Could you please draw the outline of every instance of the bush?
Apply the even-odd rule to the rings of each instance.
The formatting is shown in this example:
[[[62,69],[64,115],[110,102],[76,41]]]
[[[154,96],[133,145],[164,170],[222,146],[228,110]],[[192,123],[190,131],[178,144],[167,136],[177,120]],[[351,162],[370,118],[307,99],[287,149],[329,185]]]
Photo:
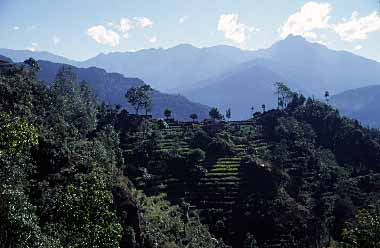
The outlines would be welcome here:
[[[218,138],[214,138],[207,148],[207,153],[208,157],[209,157],[229,156],[235,154],[233,143],[227,140],[217,137]]]
[[[204,160],[206,156],[205,157],[205,152],[201,149],[200,148],[196,148],[196,149],[190,151],[187,156],[188,163],[191,165],[194,165]]]
[[[202,130],[199,130],[194,133],[192,138],[190,142],[190,146],[193,148],[199,148],[203,150],[207,150],[206,149],[211,141],[212,141],[212,138],[207,135],[207,133]]]

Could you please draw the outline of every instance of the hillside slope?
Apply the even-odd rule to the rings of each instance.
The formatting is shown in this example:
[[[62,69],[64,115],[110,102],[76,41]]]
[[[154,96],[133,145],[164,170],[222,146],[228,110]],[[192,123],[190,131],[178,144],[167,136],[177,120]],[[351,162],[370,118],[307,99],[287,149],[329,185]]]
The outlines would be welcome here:
[[[261,88],[262,83],[270,85],[277,81],[282,81],[298,92],[300,91],[307,96],[313,96],[317,98],[322,98],[325,91],[329,91],[332,94],[353,88],[371,85],[380,81],[380,63],[347,52],[330,50],[326,47],[316,43],[311,43],[298,36],[290,36],[283,40],[279,41],[269,48],[255,52],[254,59],[229,69],[226,73],[193,84],[184,88],[180,91],[191,99],[206,104],[224,109],[229,106],[234,107],[235,117],[247,117],[246,112],[253,105],[257,110],[264,102],[268,107],[273,107],[273,96],[267,91],[268,87]]]
[[[56,55],[52,53],[43,51],[35,51],[23,50],[19,50],[0,48],[0,54],[10,58],[11,59],[15,62],[22,62],[31,57],[37,60],[45,60],[57,63],[72,64],[73,66],[76,62],[76,61],[68,59],[62,56]]]
[[[336,110],[324,103],[297,95],[286,109],[256,113],[255,118],[244,121],[188,123],[172,122],[165,128],[155,125],[156,121],[152,119],[152,135],[144,138],[142,132],[136,132],[127,125],[121,125],[120,131],[123,137],[122,144],[129,166],[127,171],[137,187],[152,195],[164,192],[172,203],[187,205],[189,209],[196,209],[213,234],[233,247],[250,247],[245,245],[256,243],[258,247],[269,248],[277,247],[310,248],[332,247],[335,241],[342,241],[342,231],[347,222],[354,226],[353,219],[358,210],[366,208],[380,199],[379,189],[380,185],[380,133],[375,130],[368,130],[356,122],[340,116]],[[141,139],[150,144],[142,153],[139,146]],[[126,119],[121,119],[121,123],[131,123]]]
[[[207,81],[207,85],[201,88],[184,92],[184,95],[193,101],[202,102],[210,106],[218,106],[223,112],[230,107],[232,111],[232,118],[237,120],[250,118],[252,113],[251,107],[253,106],[256,110],[261,110],[262,104],[265,104],[268,109],[275,107],[276,101],[274,93],[274,82],[281,82],[285,80],[283,77],[265,68],[257,66],[253,66],[248,68],[250,69],[239,70],[224,74],[211,80]]]
[[[289,76],[288,83],[296,83],[306,88],[315,95],[320,94],[327,90],[332,93],[336,93],[353,88],[372,85],[380,81],[380,63],[376,61],[365,58],[346,51],[336,51],[318,43],[313,43],[309,42],[302,37],[290,35],[285,39],[274,44],[269,49],[258,51],[256,55],[257,57],[269,59],[282,64],[282,68],[278,67],[274,71],[284,76],[288,74],[287,70],[292,69],[295,73]]]
[[[87,68],[78,68],[73,66],[45,61],[39,61],[42,70],[37,74],[40,79],[50,83],[54,80],[59,69],[63,66],[72,68],[73,72],[77,75],[77,81],[87,81],[99,99],[110,104],[119,104],[125,107],[130,111],[133,112],[132,108],[128,105],[125,94],[130,87],[144,85],[143,81],[137,78],[127,78],[120,74],[116,73],[107,73],[104,69],[100,69],[95,67]],[[200,119],[207,118],[209,107],[196,103],[190,101],[184,97],[179,95],[164,94],[158,91],[154,91],[153,95],[152,112],[153,116],[157,118],[163,117],[163,113],[166,108],[171,109],[174,117],[180,120],[188,120],[191,113],[196,113]]]
[[[142,50],[135,52],[119,52],[106,54],[102,54],[78,64],[82,67],[94,66],[106,69],[108,71],[121,73],[129,77],[138,77],[159,90],[170,90],[174,92],[176,88],[180,88],[193,83],[219,74],[232,67],[250,59],[253,53],[252,52],[244,51],[234,47],[224,46],[219,46],[207,48],[199,48],[189,45],[179,45],[168,49],[152,49]]]
[[[290,35],[286,38],[275,43],[271,47],[255,51],[243,50],[229,46],[219,46],[200,48],[184,44],[166,49],[147,49],[134,52],[115,52],[107,54],[102,53],[85,61],[74,61],[46,52],[21,51],[6,49],[0,49],[0,53],[18,62],[30,57],[55,62],[69,64],[79,67],[89,67],[93,66],[105,69],[109,72],[117,72],[129,77],[137,77],[159,90],[181,93],[199,88],[203,88],[206,84],[215,83],[215,79],[229,72],[247,70],[254,65],[264,67],[281,76],[296,90],[300,90],[307,94],[321,95],[327,90],[334,94],[350,89],[377,84],[380,80],[380,63],[354,54],[346,51],[336,51],[318,43],[312,43],[299,36]]]
[[[331,97],[331,104],[340,110],[342,114],[360,121],[365,125],[369,125],[373,127],[380,127],[380,110],[378,106],[378,101],[380,98],[380,85],[375,85],[371,86],[365,87],[349,90],[338,94]]]
[[[13,61],[11,59],[5,56],[1,55],[0,56],[0,60],[2,60],[2,61],[11,63]]]

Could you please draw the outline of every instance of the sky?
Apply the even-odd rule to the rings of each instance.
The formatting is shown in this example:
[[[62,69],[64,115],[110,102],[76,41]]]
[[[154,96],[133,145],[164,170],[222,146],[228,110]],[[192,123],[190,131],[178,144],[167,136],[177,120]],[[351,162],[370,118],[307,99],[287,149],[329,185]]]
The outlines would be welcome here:
[[[0,48],[25,49],[36,51],[48,51],[74,60],[84,60],[101,53],[133,51],[150,48],[167,48],[186,43],[199,47],[207,47],[221,44],[235,46],[242,49],[255,50],[267,47],[290,34],[301,35],[313,42],[319,42],[332,49],[349,51],[365,57],[380,61],[380,4],[378,0],[333,0],[327,1],[273,0],[125,0],[0,0]]]

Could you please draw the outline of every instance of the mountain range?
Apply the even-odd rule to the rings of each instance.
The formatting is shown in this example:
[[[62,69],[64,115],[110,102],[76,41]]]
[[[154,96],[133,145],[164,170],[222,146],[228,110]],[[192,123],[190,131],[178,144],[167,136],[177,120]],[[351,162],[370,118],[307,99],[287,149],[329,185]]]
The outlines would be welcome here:
[[[103,69],[94,67],[84,68],[80,68],[69,65],[38,60],[41,70],[38,75],[39,79],[48,82],[52,82],[61,66],[70,67],[77,77],[78,82],[83,81],[87,81],[98,98],[103,101],[110,104],[118,104],[127,108],[130,112],[134,113],[133,108],[126,101],[125,94],[130,87],[135,86],[140,86],[146,83],[138,78],[127,78],[118,73],[108,73]],[[190,120],[189,116],[193,113],[196,113],[201,120],[208,116],[209,107],[204,105],[192,102],[180,95],[163,93],[154,89],[152,96],[152,113],[153,117],[160,118],[164,117],[164,110],[167,108],[171,110],[174,118],[181,120]]]
[[[318,98],[322,98],[325,91],[329,91],[333,95],[349,90],[366,86],[380,84],[380,63],[345,51],[338,51],[332,50],[321,44],[309,42],[302,37],[290,35],[285,39],[277,42],[268,48],[255,51],[250,51],[228,46],[219,46],[204,48],[199,48],[189,45],[180,45],[167,49],[148,49],[135,52],[117,52],[99,55],[84,61],[74,61],[43,52],[18,51],[12,50],[0,50],[0,54],[7,55],[13,59],[19,61],[32,56],[38,59],[48,57],[51,62],[62,62],[85,68],[95,66],[104,69],[108,72],[115,72],[120,73],[127,77],[137,77],[159,90],[183,95],[192,101],[211,106],[219,107],[223,113],[228,108],[232,108],[232,118],[237,119],[244,119],[250,116],[251,108],[260,109],[263,103],[269,109],[275,107],[276,101],[273,83],[279,81],[284,82],[295,91]]]
[[[120,105],[126,108],[129,112],[134,113],[134,109],[126,101],[125,94],[130,87],[137,86],[141,86],[145,84],[140,78],[127,78],[118,73],[108,73],[103,69],[94,67],[86,68],[79,68],[68,64],[54,63],[49,61],[39,60],[38,62],[40,69],[37,76],[49,86],[55,79],[58,72],[62,67],[69,68],[75,73],[77,82],[81,82],[85,81],[91,88],[99,100],[108,104],[115,105]],[[160,118],[164,117],[164,110],[167,108],[171,110],[173,117],[179,120],[190,120],[190,114],[197,113],[199,120],[208,117],[209,107],[204,105],[192,102],[180,95],[163,93],[154,89],[152,95],[152,110],[151,114],[156,118]],[[7,57],[0,55],[0,60],[12,62],[12,60]]]
[[[216,77],[199,82],[194,84],[201,86],[182,92],[185,96],[192,100],[213,106],[217,106],[223,109],[230,107],[234,113],[234,118],[241,119],[247,118],[250,113],[251,105],[258,109],[263,103],[269,108],[275,107],[276,101],[273,83],[279,81],[284,82],[295,91],[301,92],[307,96],[314,96],[320,99],[327,90],[332,94],[339,93],[346,90],[380,83],[380,63],[353,54],[348,52],[331,50],[324,46],[317,43],[311,43],[299,36],[290,36],[286,39],[278,42],[268,49],[257,51],[253,60],[243,63]]]
[[[346,91],[331,97],[330,101],[333,106],[339,109],[342,114],[351,118],[359,120],[364,124],[374,127],[380,127],[380,110],[379,106],[380,92],[380,85],[373,85],[371,86],[363,87]]]
[[[49,61],[57,63],[60,63],[73,65],[77,63],[77,61],[71,60],[66,58],[62,56],[56,55],[52,53],[44,51],[40,51],[20,50],[16,50],[10,49],[0,48],[0,54],[11,59],[12,61],[17,62],[22,62],[31,57],[37,60],[42,60]]]
[[[138,77],[155,88],[171,92],[175,92],[187,85],[191,85],[198,81],[217,75],[232,67],[251,59],[253,52],[240,50],[242,49],[229,46],[218,46],[207,48],[198,48],[187,44],[183,44],[167,49],[147,49],[134,52],[115,52],[107,54],[102,53],[94,57],[84,61],[74,61],[46,52],[22,50],[0,49],[0,54],[8,57],[17,62],[21,62],[30,57],[41,60],[45,60],[58,63],[70,64],[79,67],[91,67],[93,66],[105,69],[109,72],[117,72],[129,77]]]

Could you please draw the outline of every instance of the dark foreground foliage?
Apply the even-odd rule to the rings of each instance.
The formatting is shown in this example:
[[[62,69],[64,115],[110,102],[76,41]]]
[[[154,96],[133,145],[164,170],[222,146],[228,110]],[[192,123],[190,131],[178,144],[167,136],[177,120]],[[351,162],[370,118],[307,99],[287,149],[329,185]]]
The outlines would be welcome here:
[[[73,72],[62,68],[49,87],[36,79],[38,65],[31,60],[25,64],[1,71],[0,77],[0,247],[136,247],[226,247],[225,243],[234,247],[255,247],[320,248],[324,247],[367,248],[379,247],[380,154],[380,131],[363,128],[358,122],[340,116],[338,112],[327,104],[290,92],[288,88],[279,97],[279,109],[254,114],[251,120],[239,122],[225,122],[217,118],[204,122],[181,123],[168,119],[168,123],[130,114],[125,111],[97,102],[86,83],[77,84]]]
[[[123,173],[126,166],[120,146],[119,136],[115,124],[129,129],[130,123],[121,123],[124,115],[120,114],[120,121],[114,121],[118,111],[110,106],[99,105],[85,82],[77,84],[73,73],[69,70],[62,68],[49,88],[36,79],[38,64],[29,59],[25,64],[2,70],[0,74],[0,248],[33,247],[105,247],[215,247],[223,245],[210,235],[206,226],[201,224],[196,214],[189,211],[185,213],[180,206],[172,206],[161,197],[148,197],[141,193],[136,193],[127,176]]]

